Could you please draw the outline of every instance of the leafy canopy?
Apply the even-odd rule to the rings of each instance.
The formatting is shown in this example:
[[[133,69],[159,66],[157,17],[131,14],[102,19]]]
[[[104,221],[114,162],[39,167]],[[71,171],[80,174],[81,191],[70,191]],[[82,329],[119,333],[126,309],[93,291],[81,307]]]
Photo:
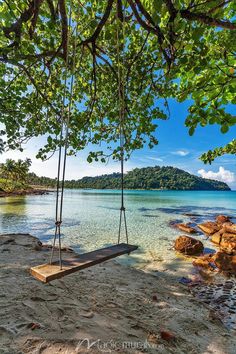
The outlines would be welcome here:
[[[147,142],[151,148],[158,143],[154,135],[159,119],[168,119],[168,98],[172,97],[181,102],[187,99],[193,100],[185,123],[191,136],[198,125],[219,124],[223,134],[236,123],[236,117],[227,112],[226,105],[235,103],[235,93],[236,5],[235,1],[225,0],[204,1],[200,0],[106,0],[89,1],[67,0],[32,0],[27,2],[22,0],[0,1],[0,122],[4,124],[8,146],[12,149],[22,149],[22,143],[34,136],[47,135],[47,144],[40,149],[38,156],[44,158],[65,142],[60,139],[61,120],[70,112],[69,133],[69,153],[75,153],[89,144],[100,144],[100,151],[91,151],[88,160],[103,158],[111,155],[115,158],[119,157],[119,96],[124,96],[125,121],[124,125],[125,147],[128,157],[134,149],[142,148]],[[210,162],[217,156],[227,153],[235,153],[235,141],[226,146],[202,156],[204,162]],[[65,110],[61,109],[64,97]],[[165,109],[159,108],[162,100]],[[74,84],[71,92],[72,80]]]

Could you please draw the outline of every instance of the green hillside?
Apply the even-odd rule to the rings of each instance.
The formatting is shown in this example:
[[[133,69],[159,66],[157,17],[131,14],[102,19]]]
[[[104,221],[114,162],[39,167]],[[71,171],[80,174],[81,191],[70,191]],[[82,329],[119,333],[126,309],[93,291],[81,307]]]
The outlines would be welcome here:
[[[156,166],[155,167],[137,168],[125,174],[124,183],[126,189],[152,189],[175,190],[230,190],[229,186],[226,183],[214,180],[206,179],[193,175],[180,169],[169,166],[164,167]],[[84,177],[79,180],[71,180],[65,182],[65,188],[82,188],[105,189],[120,189],[120,173],[115,173],[93,177]],[[55,179],[52,179],[44,177],[38,177],[34,174],[30,174],[31,177],[29,182],[33,184],[47,185],[52,187],[55,186]]]

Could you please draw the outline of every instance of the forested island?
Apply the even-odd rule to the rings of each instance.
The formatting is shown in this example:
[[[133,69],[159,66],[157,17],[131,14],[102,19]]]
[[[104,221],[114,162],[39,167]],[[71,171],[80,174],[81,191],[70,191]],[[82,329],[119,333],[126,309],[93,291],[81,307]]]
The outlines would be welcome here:
[[[154,167],[136,168],[133,170],[126,173],[124,177],[124,187],[127,189],[145,189],[149,190],[153,189],[170,190],[213,190],[226,191],[231,189],[226,183],[196,176],[185,171],[174,167],[168,166],[162,167],[156,166]],[[77,188],[106,189],[120,189],[121,182],[120,177],[120,173],[114,173],[93,177],[84,177],[78,180],[66,180],[65,187],[73,189]],[[50,187],[54,187],[56,184],[56,179],[52,179],[47,177],[38,177],[35,173],[30,173],[28,179],[28,180],[31,185],[37,185]]]

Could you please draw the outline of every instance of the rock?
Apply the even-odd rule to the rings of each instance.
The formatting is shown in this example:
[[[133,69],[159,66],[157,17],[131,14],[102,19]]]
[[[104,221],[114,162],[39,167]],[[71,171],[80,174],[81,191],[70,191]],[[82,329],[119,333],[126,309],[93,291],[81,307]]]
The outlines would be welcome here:
[[[236,224],[233,224],[229,225],[224,225],[224,230],[227,232],[236,234]]]
[[[231,219],[227,216],[223,215],[218,215],[216,218],[216,222],[220,224],[222,224],[226,222],[229,222],[230,220]]]
[[[94,316],[94,314],[91,310],[90,312],[82,313],[81,315],[86,318],[93,318]]]
[[[236,253],[236,234],[227,232],[226,233],[224,228],[221,229],[221,230],[215,233],[211,236],[211,241],[214,243],[218,244],[222,250],[229,254]]]
[[[189,224],[185,224],[181,223],[180,224],[176,224],[176,227],[182,231],[189,233],[196,233],[196,232],[195,228],[189,226]]]
[[[168,331],[164,330],[163,329],[160,333],[162,339],[167,341],[171,341],[175,339],[176,338],[174,334]]]
[[[193,261],[193,265],[199,267],[206,268],[212,270],[214,269],[213,260],[213,254],[209,254],[207,255],[206,255],[199,257]]]
[[[228,272],[233,274],[236,275],[236,255],[230,255],[224,252],[220,251],[219,251],[212,257],[216,265],[219,269],[219,270]]]
[[[219,225],[215,222],[208,221],[208,222],[203,223],[198,225],[199,228],[205,233],[209,235],[211,235],[217,232],[221,229],[221,225]]]
[[[72,248],[68,247],[63,247],[62,246],[61,251],[73,253],[74,251]]]
[[[30,328],[31,330],[40,329],[41,327],[42,326],[38,323],[29,323],[27,326],[27,328]]]
[[[41,251],[43,246],[42,244],[43,243],[37,240],[34,242],[33,243],[33,249],[37,251]]]
[[[201,241],[198,240],[188,236],[183,235],[178,237],[175,242],[175,250],[188,255],[196,255],[201,253],[202,252],[203,252],[204,247]]]
[[[214,243],[219,245],[221,242],[223,232],[221,232],[221,230],[215,233],[211,236],[211,241]]]
[[[176,225],[180,223],[182,223],[183,220],[179,219],[174,219],[176,220],[172,220],[168,223],[170,227],[176,228]]]
[[[225,229],[225,227],[233,225],[233,223],[231,222],[226,222],[222,224],[222,228]]]
[[[221,250],[229,254],[236,254],[236,234],[226,233],[224,233],[221,240],[220,245]]]

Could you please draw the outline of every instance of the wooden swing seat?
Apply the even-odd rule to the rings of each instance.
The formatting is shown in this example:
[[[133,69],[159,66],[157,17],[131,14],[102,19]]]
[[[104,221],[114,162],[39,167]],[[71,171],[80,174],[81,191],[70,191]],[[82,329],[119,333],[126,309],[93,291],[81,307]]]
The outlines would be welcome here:
[[[47,283],[53,280],[58,279],[75,272],[95,265],[116,257],[120,256],[124,254],[128,254],[131,252],[136,250],[139,247],[123,243],[97,250],[76,256],[70,259],[62,260],[62,269],[60,269],[59,261],[54,262],[51,264],[45,264],[36,266],[31,268],[30,272],[36,279],[41,281]]]

